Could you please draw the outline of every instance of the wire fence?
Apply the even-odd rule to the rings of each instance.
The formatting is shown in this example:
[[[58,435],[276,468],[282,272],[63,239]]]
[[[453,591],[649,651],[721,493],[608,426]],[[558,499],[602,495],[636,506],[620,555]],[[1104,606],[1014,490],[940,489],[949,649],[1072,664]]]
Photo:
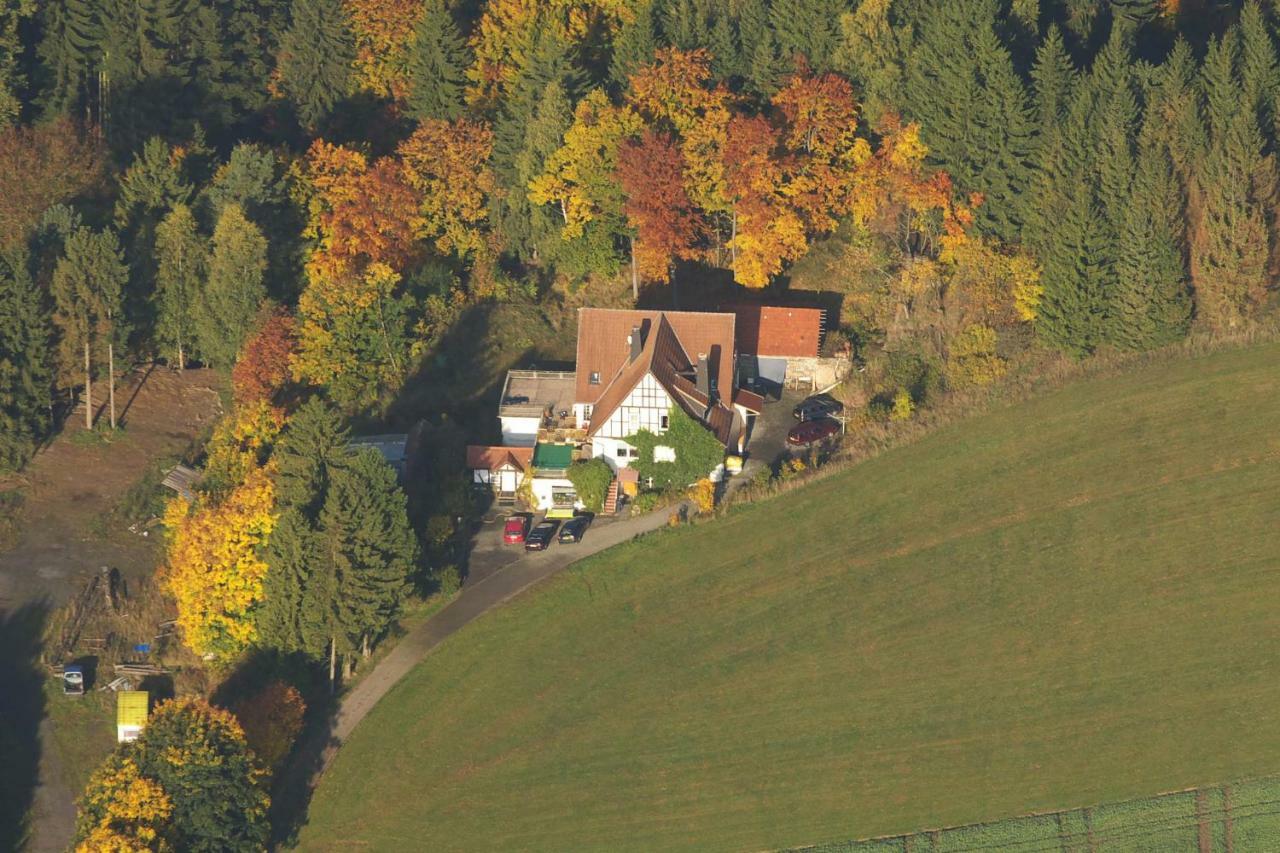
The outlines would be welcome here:
[[[981,851],[1006,851],[1010,853],[1233,853],[1280,850],[1280,776],[1163,794],[1141,799],[1049,813],[1041,813],[989,823],[918,832],[913,834],[796,848],[793,853],[965,853]]]

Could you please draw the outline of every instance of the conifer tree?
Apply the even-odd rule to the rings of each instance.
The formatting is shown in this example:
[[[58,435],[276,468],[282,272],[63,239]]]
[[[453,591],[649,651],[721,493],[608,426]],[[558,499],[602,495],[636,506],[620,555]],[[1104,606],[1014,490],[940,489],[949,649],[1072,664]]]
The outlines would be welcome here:
[[[1106,225],[1104,262],[1109,269],[1117,262],[1122,233],[1125,229],[1135,168],[1133,145],[1138,125],[1138,107],[1132,71],[1128,36],[1123,28],[1117,27],[1094,63],[1089,82],[1094,91],[1094,120],[1089,124],[1097,147],[1094,161],[1097,172],[1097,200]]]
[[[48,312],[29,272],[25,253],[16,253],[12,258],[0,256],[0,471],[15,471],[27,462],[36,446],[47,434],[50,424],[52,378],[49,362],[49,350],[52,334]]]
[[[707,47],[712,24],[710,4],[705,0],[664,0],[660,28],[664,37],[664,44],[684,50],[691,50]]]
[[[532,181],[544,172],[548,159],[564,144],[564,134],[572,122],[571,108],[562,83],[554,79],[546,87],[525,134],[524,146],[517,156],[515,171],[518,185],[527,189]],[[559,214],[547,205],[534,205],[530,203],[528,207],[530,241],[536,256],[551,255],[562,245]]]
[[[411,114],[420,121],[433,118],[448,120],[456,119],[462,114],[466,81],[465,70],[469,64],[466,44],[443,0],[427,0],[423,8],[409,59],[411,90],[408,103]]]
[[[787,63],[779,56],[777,44],[771,31],[765,30],[750,57],[750,62],[747,72],[747,82],[751,90],[764,99],[768,99],[779,91],[787,71]]]
[[[33,3],[9,1],[0,5],[0,131],[17,123],[21,117],[23,104],[20,96],[26,84],[26,76],[23,70],[24,43],[19,30],[20,24],[36,11]]]
[[[783,59],[790,67],[796,56],[803,56],[815,71],[824,72],[832,69],[835,56],[841,40],[840,21],[842,16],[851,10],[852,4],[846,0],[772,0],[770,11],[770,22]]]
[[[985,232],[1010,241],[1018,234],[1022,200],[1029,178],[1033,126],[1025,90],[1009,55],[994,32],[997,8],[994,0],[944,0],[933,14],[923,15],[908,65],[905,95],[912,117],[920,121],[923,138],[934,160],[949,172],[962,192],[980,192],[985,198],[977,213],[979,227]]]
[[[349,434],[337,410],[315,397],[302,405],[290,418],[273,452],[273,460],[277,466],[276,493],[278,507],[297,509],[308,522],[315,523],[335,471],[349,463],[347,447]]]
[[[508,89],[495,124],[492,163],[495,177],[505,192],[490,195],[491,218],[509,250],[518,257],[529,259],[536,253],[536,247],[531,203],[528,198],[528,181],[537,174],[526,177],[521,171],[519,162],[526,147],[527,134],[549,85],[557,82],[570,101],[575,100],[583,86],[583,76],[574,64],[570,46],[555,28],[547,27],[536,33],[532,54],[526,67]]]
[[[279,70],[282,85],[296,109],[301,122],[309,129],[315,129],[350,91],[352,68],[355,56],[354,41],[340,0],[297,0],[292,6],[292,24],[282,38]]]
[[[1185,336],[1191,322],[1191,298],[1183,256],[1181,232],[1183,207],[1172,163],[1158,146],[1148,143],[1141,150],[1130,203],[1126,207],[1115,272],[1115,291],[1110,307],[1109,339],[1117,346],[1130,349],[1150,349],[1171,343]]]
[[[863,104],[863,112],[874,124],[886,113],[901,111],[903,76],[903,59],[899,32],[893,28],[890,19],[891,0],[862,0],[854,12],[843,15],[841,19],[842,42],[836,56],[836,66],[861,86]]]
[[[160,138],[154,136],[148,139],[121,179],[114,211],[115,226],[131,233],[151,227],[173,207],[190,202],[193,191],[191,186],[185,179],[175,159],[173,149]]]
[[[184,369],[194,335],[193,329],[207,264],[206,247],[197,231],[195,219],[189,207],[179,203],[157,226],[155,235],[156,287],[153,295],[156,317],[156,344],[172,351],[179,371]]]
[[[630,77],[636,70],[653,61],[658,45],[656,10],[659,0],[645,0],[636,7],[634,20],[623,25],[613,43],[613,50],[609,73],[612,84],[620,91],[626,88]]]
[[[1192,216],[1190,255],[1198,319],[1211,329],[1222,330],[1239,327],[1265,295],[1272,214],[1277,194],[1277,173],[1273,157],[1264,153],[1264,142],[1253,108],[1239,97],[1241,82],[1237,67],[1238,46],[1234,31],[1211,44],[1202,68],[1202,88],[1206,104],[1207,148],[1199,158],[1192,184],[1190,208]]]
[[[323,580],[324,573],[319,571],[318,538],[313,524],[295,507],[289,507],[282,512],[271,534],[265,558],[269,568],[264,583],[263,601],[256,614],[256,623],[259,640],[264,646],[286,652],[301,652],[316,660],[322,660],[327,651],[329,635],[325,628],[328,622],[322,602],[330,597],[311,587]]]
[[[354,457],[350,464],[335,472],[321,515],[320,561],[330,563],[336,584],[339,641],[350,654],[359,651],[367,657],[371,644],[382,638],[398,616],[418,557],[417,541],[408,521],[406,498],[396,482],[395,473],[376,450],[367,449]]]
[[[108,392],[111,414],[111,426],[115,426],[114,395],[114,346],[121,331],[121,301],[128,274],[117,237],[110,231],[96,232],[80,226],[66,238],[64,255],[56,264],[50,287],[55,306],[53,320],[61,335],[61,357],[68,366],[82,358],[85,395],[85,429],[91,429],[93,424],[92,378],[94,374],[95,352],[99,355],[105,350],[108,367]]]
[[[712,55],[712,69],[716,79],[727,80],[744,75],[736,34],[729,16],[726,11],[722,10],[714,16],[714,22],[708,35],[707,47]]]
[[[1241,12],[1237,27],[1239,34],[1239,70],[1241,99],[1246,108],[1251,109],[1264,136],[1271,136],[1275,133],[1276,99],[1280,92],[1280,69],[1277,65],[1276,49],[1265,14],[1257,0],[1248,0]]]
[[[195,339],[199,353],[212,365],[228,369],[234,365],[240,347],[253,324],[254,317],[265,294],[263,278],[267,261],[267,243],[261,232],[236,205],[227,205],[215,225],[205,286],[193,316]]]
[[[1107,317],[1107,302],[1102,283],[1108,272],[1102,260],[1104,239],[1100,214],[1094,203],[1087,179],[1077,179],[1076,193],[1070,195],[1063,217],[1056,230],[1053,247],[1044,258],[1042,280],[1044,290],[1037,316],[1037,332],[1047,342],[1058,349],[1079,357],[1091,353],[1103,339]]]
[[[78,117],[82,109],[87,110],[91,77],[95,73],[100,35],[93,0],[51,0],[40,5],[39,19],[42,37],[38,50],[47,78],[42,101],[47,113],[71,113]]]
[[[1167,154],[1173,164],[1184,194],[1191,181],[1194,159],[1198,158],[1206,143],[1205,130],[1201,116],[1201,101],[1196,82],[1196,63],[1190,45],[1183,39],[1179,39],[1162,65],[1155,69],[1145,97],[1147,104],[1144,113],[1144,132],[1151,144],[1159,145]]]

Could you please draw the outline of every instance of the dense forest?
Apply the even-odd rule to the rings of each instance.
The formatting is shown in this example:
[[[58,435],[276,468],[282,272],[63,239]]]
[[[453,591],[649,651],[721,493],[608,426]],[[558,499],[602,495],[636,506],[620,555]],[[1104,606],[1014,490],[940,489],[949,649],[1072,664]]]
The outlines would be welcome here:
[[[1006,329],[1030,323],[1042,343],[1081,356],[1101,346],[1148,349],[1182,337],[1196,324],[1212,331],[1241,327],[1264,306],[1277,263],[1274,214],[1278,76],[1274,10],[1255,1],[1237,9],[1160,0],[861,0],[494,0],[293,0],[6,0],[0,15],[0,249],[0,463],[18,467],[48,433],[56,403],[113,383],[117,361],[157,356],[179,368],[192,361],[240,373],[254,395],[269,396],[288,383],[319,389],[345,413],[377,412],[464,304],[522,298],[622,277],[637,288],[723,269],[746,288],[778,285],[814,242],[834,233],[845,248],[845,326],[862,341],[905,332],[929,340],[939,356],[994,354]]]

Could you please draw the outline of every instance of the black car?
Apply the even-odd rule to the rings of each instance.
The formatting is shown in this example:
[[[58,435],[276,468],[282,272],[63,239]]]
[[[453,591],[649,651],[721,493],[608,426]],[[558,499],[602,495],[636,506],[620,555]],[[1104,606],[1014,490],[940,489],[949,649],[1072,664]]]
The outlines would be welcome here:
[[[566,521],[561,528],[558,539],[561,544],[575,543],[580,542],[591,520],[590,516],[586,515],[579,515]]]
[[[525,541],[525,551],[541,551],[546,549],[550,544],[559,526],[559,522],[545,520],[535,526],[527,535]]]
[[[829,417],[840,414],[844,407],[842,403],[830,395],[825,393],[808,397],[795,406],[793,410],[793,415],[797,420],[806,421]]]

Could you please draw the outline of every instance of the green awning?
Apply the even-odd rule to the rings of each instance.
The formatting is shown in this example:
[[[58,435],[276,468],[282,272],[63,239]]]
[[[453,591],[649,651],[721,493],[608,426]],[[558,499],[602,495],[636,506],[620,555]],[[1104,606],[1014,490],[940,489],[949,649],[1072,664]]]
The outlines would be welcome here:
[[[567,469],[572,461],[574,449],[572,445],[564,444],[553,444],[539,443],[535,447],[532,463],[534,468],[559,469]]]

